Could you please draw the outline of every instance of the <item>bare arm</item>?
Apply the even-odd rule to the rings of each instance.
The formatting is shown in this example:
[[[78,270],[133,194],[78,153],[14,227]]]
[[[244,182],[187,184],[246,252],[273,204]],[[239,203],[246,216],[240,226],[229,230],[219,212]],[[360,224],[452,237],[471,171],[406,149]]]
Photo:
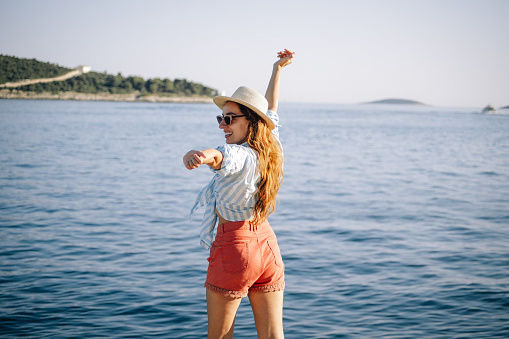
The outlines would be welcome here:
[[[274,63],[272,73],[265,96],[268,102],[268,110],[277,111],[279,98],[280,82],[280,76],[282,68],[292,63],[295,52],[292,52],[287,49],[284,51],[278,53],[279,60]]]
[[[203,151],[193,150],[189,151],[183,158],[183,162],[186,168],[190,170],[197,168],[203,164],[207,165],[217,170],[221,169],[222,162],[223,160],[223,156],[221,152],[215,149],[208,149]]]

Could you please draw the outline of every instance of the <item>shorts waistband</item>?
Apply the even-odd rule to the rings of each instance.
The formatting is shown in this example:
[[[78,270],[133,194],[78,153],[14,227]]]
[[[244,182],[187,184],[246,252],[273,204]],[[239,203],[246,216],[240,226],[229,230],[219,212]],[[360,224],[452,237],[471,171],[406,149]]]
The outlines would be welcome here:
[[[251,221],[246,220],[242,221],[230,222],[218,225],[217,230],[218,235],[223,233],[235,231],[240,230],[259,231],[270,230],[271,226],[267,220],[264,221],[258,225],[256,225]]]

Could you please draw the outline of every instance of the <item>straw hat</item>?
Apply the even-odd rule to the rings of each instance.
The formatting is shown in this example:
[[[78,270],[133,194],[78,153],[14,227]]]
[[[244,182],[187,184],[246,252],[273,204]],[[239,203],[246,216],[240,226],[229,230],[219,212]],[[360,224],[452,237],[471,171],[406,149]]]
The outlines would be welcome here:
[[[256,91],[244,86],[240,86],[234,93],[231,97],[223,96],[217,96],[213,98],[214,103],[221,109],[223,109],[224,105],[229,101],[235,102],[243,105],[251,109],[259,115],[268,125],[270,129],[274,129],[275,126],[271,119],[267,116],[268,104],[266,98]]]

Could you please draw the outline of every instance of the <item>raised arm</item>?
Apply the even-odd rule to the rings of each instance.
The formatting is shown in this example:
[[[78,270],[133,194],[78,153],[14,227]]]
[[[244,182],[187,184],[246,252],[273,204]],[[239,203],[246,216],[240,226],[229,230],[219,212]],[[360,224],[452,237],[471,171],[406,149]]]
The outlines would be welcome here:
[[[268,102],[268,110],[277,111],[279,98],[280,79],[280,75],[282,68],[292,63],[295,52],[286,49],[283,51],[278,53],[279,60],[274,63],[272,73],[265,96]]]

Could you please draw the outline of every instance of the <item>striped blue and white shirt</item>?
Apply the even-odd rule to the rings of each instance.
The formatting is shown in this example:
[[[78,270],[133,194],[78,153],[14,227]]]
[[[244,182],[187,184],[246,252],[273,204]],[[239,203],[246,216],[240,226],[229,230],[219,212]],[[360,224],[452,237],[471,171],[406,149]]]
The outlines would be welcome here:
[[[254,209],[256,202],[256,194],[260,178],[257,155],[255,151],[249,147],[247,142],[240,145],[234,144],[225,144],[216,148],[223,154],[222,168],[218,170],[210,168],[215,174],[210,183],[201,190],[191,211],[191,216],[199,207],[206,206],[202,221],[202,227],[200,235],[200,242],[201,246],[207,249],[211,248],[214,236],[214,232],[218,219],[216,211],[225,219],[231,221],[239,221],[251,219],[254,215]],[[279,118],[276,112],[268,111],[267,115],[274,123],[276,127],[271,131],[279,143],[279,135],[278,126]]]

